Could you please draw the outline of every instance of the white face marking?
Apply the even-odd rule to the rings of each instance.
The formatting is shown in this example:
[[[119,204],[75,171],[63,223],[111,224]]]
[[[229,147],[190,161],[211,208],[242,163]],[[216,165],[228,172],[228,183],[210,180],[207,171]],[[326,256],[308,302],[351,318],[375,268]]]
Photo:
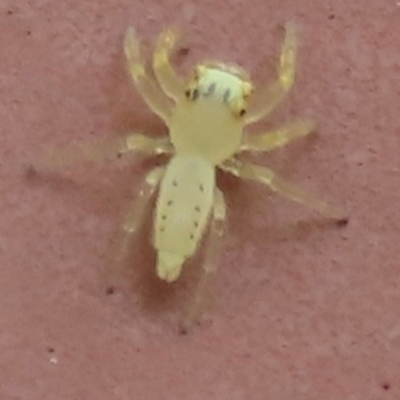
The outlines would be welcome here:
[[[231,103],[233,100],[242,99],[244,95],[243,81],[233,74],[213,68],[207,68],[205,72],[201,76],[198,82],[198,86],[197,86],[200,96],[211,97],[218,98],[227,103]]]

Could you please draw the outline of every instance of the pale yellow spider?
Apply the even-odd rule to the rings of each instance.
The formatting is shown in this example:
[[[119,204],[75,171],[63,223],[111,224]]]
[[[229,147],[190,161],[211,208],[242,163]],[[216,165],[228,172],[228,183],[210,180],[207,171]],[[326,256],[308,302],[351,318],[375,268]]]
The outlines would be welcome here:
[[[327,217],[339,219],[339,214],[326,203],[318,200],[279,178],[271,169],[238,160],[235,156],[241,152],[262,152],[276,149],[312,132],[316,126],[313,120],[302,118],[286,124],[277,129],[259,134],[246,134],[244,128],[266,116],[282,101],[294,82],[297,41],[294,25],[290,23],[286,27],[286,34],[280,57],[277,80],[255,90],[247,75],[239,68],[219,63],[198,64],[187,81],[182,80],[173,69],[169,60],[170,55],[176,44],[177,36],[173,30],[164,31],[159,37],[153,57],[153,68],[156,80],[147,73],[140,53],[138,40],[134,28],[129,28],[125,36],[124,49],[128,61],[129,71],[137,90],[152,111],[164,121],[169,131],[169,137],[154,139],[141,134],[129,134],[118,143],[117,150],[121,153],[139,151],[155,155],[164,153],[172,156],[166,167],[158,167],[149,172],[134,204],[123,225],[124,236],[120,243],[120,251],[140,225],[146,204],[159,185],[154,222],[154,246],[157,252],[157,262],[156,271],[159,278],[167,282],[177,281],[186,260],[193,256],[208,225],[210,230],[203,266],[204,273],[208,274],[215,269],[218,244],[222,235],[226,211],[223,195],[216,185],[216,173],[217,167],[238,177],[263,183],[276,192],[297,202],[309,205]],[[104,149],[96,153],[96,158]]]
[[[297,41],[294,24],[287,24],[278,70],[278,79],[273,83],[255,91],[247,75],[236,67],[219,63],[197,65],[192,76],[185,82],[177,75],[170,63],[169,56],[174,47],[177,37],[170,29],[159,36],[153,58],[153,69],[159,85],[147,74],[139,50],[138,40],[134,28],[129,28],[126,34],[124,46],[130,73],[137,89],[147,104],[165,123],[169,130],[169,138],[155,140],[141,135],[127,136],[123,151],[140,150],[155,154],[164,152],[173,155],[166,167],[153,169],[147,176],[145,185],[140,192],[138,204],[134,205],[124,225],[127,235],[137,231],[144,205],[160,183],[160,188],[156,206],[154,226],[154,246],[158,253],[156,270],[159,278],[171,283],[179,277],[184,262],[194,254],[211,217],[209,241],[203,266],[205,273],[214,271],[217,244],[222,235],[226,209],[222,193],[216,186],[216,169],[219,168],[241,178],[262,182],[275,191],[295,201],[308,204],[325,215],[338,218],[337,213],[327,204],[311,197],[302,191],[283,181],[267,168],[240,161],[234,156],[243,151],[257,152],[273,150],[312,132],[316,126],[313,121],[304,118],[287,124],[275,130],[259,134],[246,134],[243,128],[269,114],[284,97],[293,84],[294,80]]]

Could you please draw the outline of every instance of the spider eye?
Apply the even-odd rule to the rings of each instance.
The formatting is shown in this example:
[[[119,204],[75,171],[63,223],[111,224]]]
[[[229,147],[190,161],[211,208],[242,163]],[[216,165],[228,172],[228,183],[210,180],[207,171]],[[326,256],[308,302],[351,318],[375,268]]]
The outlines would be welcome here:
[[[207,97],[212,96],[214,93],[216,89],[216,84],[214,83],[212,83],[208,88],[204,95]]]
[[[196,100],[199,96],[199,92],[198,88],[193,88],[195,89],[187,89],[185,92],[185,96],[190,100]]]
[[[223,99],[226,104],[228,104],[231,96],[231,92],[229,88],[227,89],[226,90],[223,95]]]
[[[192,92],[192,100],[196,100],[199,96],[199,91],[196,87]]]

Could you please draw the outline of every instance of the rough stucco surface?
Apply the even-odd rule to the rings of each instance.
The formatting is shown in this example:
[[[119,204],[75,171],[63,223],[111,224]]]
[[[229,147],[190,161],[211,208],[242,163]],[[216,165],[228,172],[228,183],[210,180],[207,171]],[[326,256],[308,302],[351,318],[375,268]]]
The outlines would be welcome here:
[[[248,399],[367,400],[400,398],[400,280],[398,255],[400,187],[399,183],[400,6],[394,1],[253,0],[250,6],[237,0],[190,2],[175,0],[139,2],[134,0],[2,1],[0,5],[0,145],[1,161],[0,276],[0,400],[131,399]],[[260,130],[296,115],[310,115],[320,122],[320,136],[274,155],[262,155],[258,161],[274,167],[291,180],[343,208],[350,218],[348,227],[323,226],[309,221],[316,216],[309,210],[272,195],[266,188],[225,177],[220,178],[229,206],[229,227],[215,285],[218,305],[215,312],[184,336],[177,334],[179,300],[187,297],[156,282],[153,276],[154,255],[144,232],[138,239],[131,268],[146,266],[148,280],[106,295],[107,278],[101,274],[104,254],[123,208],[143,176],[147,164],[120,161],[102,166],[82,165],[42,177],[26,177],[26,169],[48,147],[56,147],[139,128],[154,135],[165,131],[160,121],[148,111],[134,91],[125,70],[121,46],[124,30],[133,23],[143,39],[146,56],[159,30],[172,24],[188,33],[188,53],[179,58],[183,71],[199,59],[214,58],[237,62],[252,72],[255,82],[272,73],[282,35],[282,24],[293,17],[301,26],[301,45],[297,85],[287,101]],[[149,307],[140,307],[139,293],[148,298]]]

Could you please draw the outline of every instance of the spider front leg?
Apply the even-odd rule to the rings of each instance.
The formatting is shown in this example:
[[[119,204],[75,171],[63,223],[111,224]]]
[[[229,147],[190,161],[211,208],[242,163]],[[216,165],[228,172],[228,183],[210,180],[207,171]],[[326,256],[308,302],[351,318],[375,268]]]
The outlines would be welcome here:
[[[193,303],[191,305],[183,322],[182,329],[185,330],[200,318],[202,313],[206,307],[206,301],[209,300],[208,291],[210,290],[211,282],[215,274],[218,256],[225,228],[226,212],[226,204],[222,192],[217,188],[215,191],[212,218],[210,225],[210,230],[205,244],[206,246],[203,264],[202,265],[202,273],[198,283]]]
[[[172,99],[176,102],[184,95],[185,87],[184,81],[178,76],[170,62],[170,56],[176,46],[176,43],[178,39],[178,33],[171,29],[169,29],[161,33],[158,39],[156,47],[153,56],[153,69],[156,77],[163,91]]]
[[[303,190],[277,176],[273,171],[267,168],[238,160],[232,159],[219,166],[224,170],[240,178],[257,181],[266,185],[272,190],[287,198],[300,204],[306,205],[314,209],[327,218],[339,221],[343,220],[343,216],[340,211],[334,208],[325,202],[315,198]]]
[[[168,138],[152,138],[142,134],[132,133],[119,138],[111,138],[101,139],[93,143],[87,144],[86,143],[68,146],[63,148],[49,149],[43,157],[41,162],[45,166],[55,168],[61,168],[66,167],[84,162],[100,162],[110,158],[116,158],[123,154],[134,151],[139,151],[149,155],[166,154],[172,153],[173,149],[171,144]]]
[[[310,119],[302,118],[283,125],[274,130],[268,131],[261,134],[253,133],[245,135],[240,150],[243,151],[251,151],[255,152],[270,151],[282,147],[295,140],[315,132],[316,122]]]
[[[274,82],[263,87],[255,91],[253,98],[254,100],[250,102],[245,119],[246,124],[251,124],[263,118],[273,111],[273,110],[284,98],[287,93],[292,87],[294,82],[296,62],[296,57],[298,44],[295,25],[292,21],[285,26],[286,33],[281,52],[278,68],[278,79]]]
[[[170,114],[171,114],[172,106],[169,100],[155,82],[148,74],[141,56],[139,43],[134,28],[130,26],[126,33],[124,43],[124,50],[128,63],[129,71],[133,80],[137,90],[151,110],[161,118],[168,125]]]

